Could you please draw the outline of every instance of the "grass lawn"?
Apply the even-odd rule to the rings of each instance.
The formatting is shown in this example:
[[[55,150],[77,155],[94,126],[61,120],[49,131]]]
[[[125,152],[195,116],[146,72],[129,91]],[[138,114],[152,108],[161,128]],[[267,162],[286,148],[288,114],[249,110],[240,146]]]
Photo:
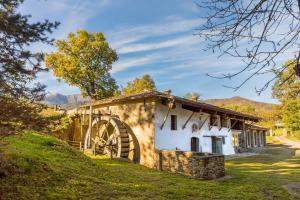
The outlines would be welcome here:
[[[288,193],[282,186],[291,183],[300,182],[300,157],[293,157],[293,150],[278,144],[269,146],[261,155],[233,160],[226,162],[226,174],[231,177],[227,179],[207,181],[194,179],[181,175],[158,171],[134,164],[99,157],[91,158],[83,155],[76,150],[50,136],[44,136],[32,133],[26,133],[21,135],[6,137],[0,143],[0,193],[0,199],[256,199],[300,199]]]
[[[300,142],[300,138],[296,136],[287,136],[288,139],[295,141]]]

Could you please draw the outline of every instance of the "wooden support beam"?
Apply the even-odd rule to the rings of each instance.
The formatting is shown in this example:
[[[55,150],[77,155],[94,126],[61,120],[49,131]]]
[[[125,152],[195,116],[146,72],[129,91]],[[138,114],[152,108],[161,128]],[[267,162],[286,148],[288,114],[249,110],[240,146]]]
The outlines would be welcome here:
[[[243,133],[242,131],[243,137],[243,148],[245,148],[246,150],[247,146],[247,141],[246,130],[245,119],[243,122]]]
[[[199,127],[199,130],[201,130],[201,129],[205,123],[209,118],[211,116],[208,115],[207,117],[202,123]]]
[[[248,128],[251,129],[252,125],[256,122],[252,121],[250,124],[246,124],[250,127]]]
[[[182,129],[186,129],[185,128],[187,124],[190,120],[194,114],[196,112],[192,112],[192,113],[182,127]]]
[[[83,124],[84,114],[83,116],[81,112],[80,114],[80,141],[82,141],[83,137]]]
[[[238,121],[239,120],[235,120],[235,121],[228,130],[229,133],[231,130],[235,125]]]
[[[160,129],[162,130],[169,115],[171,108],[172,107],[169,107],[166,115],[164,119],[162,125],[161,123]]]
[[[217,122],[218,124],[218,120],[217,120],[211,125],[209,125],[209,130],[211,130],[214,125],[216,125]]]
[[[219,130],[220,132],[223,127],[222,124],[223,126],[222,122],[222,119],[226,118],[225,119],[226,123],[226,127],[228,127],[228,119],[226,114],[221,116],[220,117],[220,125]]]
[[[213,126],[218,122],[216,121],[211,125],[209,126],[209,130],[211,130]]]

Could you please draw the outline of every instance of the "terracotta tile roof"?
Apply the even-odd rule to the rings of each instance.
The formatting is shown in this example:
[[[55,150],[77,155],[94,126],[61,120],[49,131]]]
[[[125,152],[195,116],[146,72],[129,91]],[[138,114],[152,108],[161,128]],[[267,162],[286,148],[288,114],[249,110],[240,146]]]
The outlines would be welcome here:
[[[101,100],[99,100],[93,103],[93,106],[98,106],[107,104],[111,104],[125,102],[140,99],[144,99],[149,98],[174,100],[174,102],[177,102],[203,110],[203,112],[215,113],[227,115],[231,115],[235,117],[244,118],[245,120],[258,121],[262,118],[251,115],[246,114],[223,108],[206,103],[199,101],[195,101],[188,99],[180,97],[165,93],[154,91],[150,92],[146,92],[129,95],[122,95],[105,99]],[[81,107],[89,107],[89,105],[85,105]]]

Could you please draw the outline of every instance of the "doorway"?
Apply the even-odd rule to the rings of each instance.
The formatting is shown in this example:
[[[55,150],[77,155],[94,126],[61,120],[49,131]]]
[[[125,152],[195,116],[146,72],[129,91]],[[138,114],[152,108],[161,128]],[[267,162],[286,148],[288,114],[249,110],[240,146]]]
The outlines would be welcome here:
[[[222,154],[222,142],[223,144],[222,138],[214,136],[210,137],[212,138],[212,153],[221,154]]]
[[[199,138],[195,137],[192,137],[191,140],[191,151],[198,152],[199,152]]]

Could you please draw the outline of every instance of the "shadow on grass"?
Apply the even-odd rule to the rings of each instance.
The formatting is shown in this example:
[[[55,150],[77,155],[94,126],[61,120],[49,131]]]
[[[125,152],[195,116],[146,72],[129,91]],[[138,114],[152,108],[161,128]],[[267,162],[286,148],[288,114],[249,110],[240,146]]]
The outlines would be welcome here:
[[[282,185],[286,182],[295,181],[300,181],[300,157],[295,155],[297,149],[291,148],[289,146],[280,144],[276,144],[272,145],[268,145],[260,155],[249,157],[242,158],[234,160],[229,161],[226,163],[226,167],[229,173],[231,173],[237,176],[250,177],[256,176],[257,177],[267,177],[270,179],[274,179],[274,181],[281,181]]]

